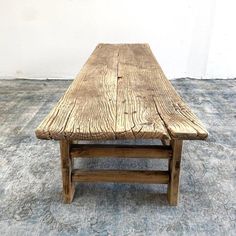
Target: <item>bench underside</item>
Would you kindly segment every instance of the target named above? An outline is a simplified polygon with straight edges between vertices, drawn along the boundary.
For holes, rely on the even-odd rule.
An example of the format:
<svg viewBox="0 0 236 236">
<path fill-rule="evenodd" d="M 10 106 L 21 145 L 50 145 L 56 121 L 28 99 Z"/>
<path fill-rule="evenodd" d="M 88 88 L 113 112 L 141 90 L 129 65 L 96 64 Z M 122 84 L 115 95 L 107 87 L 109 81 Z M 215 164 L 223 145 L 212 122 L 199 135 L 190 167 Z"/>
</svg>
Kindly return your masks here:
<svg viewBox="0 0 236 236">
<path fill-rule="evenodd" d="M 129 183 L 162 184 L 168 184 L 167 198 L 170 205 L 178 205 L 179 180 L 182 145 L 183 140 L 171 140 L 169 144 L 162 140 L 163 145 L 121 145 L 99 144 L 75 144 L 69 141 L 61 140 L 60 143 L 62 169 L 63 189 L 63 197 L 65 203 L 71 203 L 74 197 L 75 185 L 76 182 L 112 182 Z M 113 158 L 139 158 L 166 159 L 168 162 L 168 170 L 164 171 L 152 170 L 153 171 L 143 170 L 96 170 L 74 169 L 74 158 L 100 158 L 98 157 Z"/>
</svg>

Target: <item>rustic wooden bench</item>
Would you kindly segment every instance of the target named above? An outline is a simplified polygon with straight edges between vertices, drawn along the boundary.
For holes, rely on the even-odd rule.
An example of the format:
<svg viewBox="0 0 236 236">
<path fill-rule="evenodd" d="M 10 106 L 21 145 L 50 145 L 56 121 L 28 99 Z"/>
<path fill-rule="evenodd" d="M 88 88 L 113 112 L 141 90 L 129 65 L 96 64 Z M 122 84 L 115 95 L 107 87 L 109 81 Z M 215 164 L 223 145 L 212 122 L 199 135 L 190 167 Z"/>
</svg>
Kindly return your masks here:
<svg viewBox="0 0 236 236">
<path fill-rule="evenodd" d="M 94 51 L 76 78 L 54 108 L 42 122 L 36 130 L 36 136 L 41 139 L 52 139 L 60 141 L 64 202 L 69 204 L 73 199 L 75 182 L 120 182 L 133 183 L 131 182 L 168 184 L 167 197 L 170 205 L 178 205 L 179 180 L 182 145 L 183 140 L 203 140 L 207 138 L 207 131 L 191 110 L 183 101 L 165 76 L 147 44 L 99 44 Z M 93 170 L 73 169 L 73 159 L 77 157 L 86 158 L 104 157 L 145 158 L 160 158 L 167 159 L 170 167 L 165 171 L 107 170 Z M 118 139 L 157 139 L 162 141 L 162 145 L 132 145 L 78 144 L 77 140 L 116 140 Z"/>
</svg>

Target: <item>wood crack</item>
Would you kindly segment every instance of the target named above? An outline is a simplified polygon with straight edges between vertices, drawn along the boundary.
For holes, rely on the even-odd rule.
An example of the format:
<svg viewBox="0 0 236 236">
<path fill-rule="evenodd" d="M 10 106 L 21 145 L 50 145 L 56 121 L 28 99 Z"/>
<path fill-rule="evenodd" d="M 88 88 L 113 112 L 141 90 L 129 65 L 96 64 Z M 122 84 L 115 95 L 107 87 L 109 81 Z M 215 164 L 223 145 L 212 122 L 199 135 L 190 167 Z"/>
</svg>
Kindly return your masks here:
<svg viewBox="0 0 236 236">
<path fill-rule="evenodd" d="M 118 90 L 119 82 L 118 80 L 122 77 L 119 77 L 119 47 L 118 45 L 118 50 L 116 58 L 117 58 L 116 73 L 116 95 L 115 102 L 116 100 L 115 116 L 115 133 L 113 129 L 112 129 L 115 135 L 115 139 L 117 139 L 117 132 L 116 134 L 117 128 L 117 119 L 118 103 L 118 94 L 119 88 Z"/>
<path fill-rule="evenodd" d="M 168 128 L 168 127 L 165 122 L 161 114 L 158 109 L 157 105 L 153 97 L 154 106 L 155 104 L 156 111 L 161 119 L 170 137 L 172 137 L 171 133 Z"/>
</svg>

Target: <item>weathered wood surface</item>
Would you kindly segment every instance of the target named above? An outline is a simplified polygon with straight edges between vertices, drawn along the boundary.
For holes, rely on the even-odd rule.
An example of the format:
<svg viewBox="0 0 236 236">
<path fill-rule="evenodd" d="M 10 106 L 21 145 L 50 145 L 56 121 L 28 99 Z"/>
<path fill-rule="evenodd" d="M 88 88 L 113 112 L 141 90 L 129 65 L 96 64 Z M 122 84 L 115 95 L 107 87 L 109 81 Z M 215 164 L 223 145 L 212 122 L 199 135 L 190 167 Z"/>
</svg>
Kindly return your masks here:
<svg viewBox="0 0 236 236">
<path fill-rule="evenodd" d="M 70 154 L 70 144 L 69 142 L 65 140 L 61 140 L 60 143 L 61 161 L 62 176 L 63 188 L 63 198 L 65 203 L 70 203 L 72 202 L 75 190 L 75 187 L 73 181 L 72 183 L 72 178 L 73 160 Z"/>
<path fill-rule="evenodd" d="M 169 175 L 168 171 L 151 171 L 129 170 L 95 170 L 91 171 L 75 169 L 72 174 L 72 181 L 85 182 L 113 182 L 134 183 L 142 183 L 163 184 L 167 184 L 169 181 Z"/>
<path fill-rule="evenodd" d="M 38 127 L 36 131 L 37 137 L 43 139 L 52 139 L 59 140 L 63 139 L 72 140 L 97 140 L 120 139 L 174 139 L 205 139 L 207 136 L 207 132 L 201 123 L 179 96 L 171 84 L 166 78 L 162 70 L 151 52 L 150 47 L 146 44 L 99 44 L 65 94 L 54 108 Z"/>
<path fill-rule="evenodd" d="M 169 147 L 160 146 L 156 145 L 150 146 L 146 146 L 138 145 L 140 146 L 122 145 L 102 145 L 90 144 L 87 144 L 83 145 L 72 145 L 71 150 L 71 157 L 97 158 L 101 157 L 132 158 L 152 158 L 157 159 L 155 158 L 164 159 L 168 159 L 172 157 L 172 149 Z"/>
<path fill-rule="evenodd" d="M 171 144 L 173 150 L 173 154 L 172 159 L 169 160 L 169 172 L 170 176 L 167 193 L 167 197 L 170 205 L 178 205 L 179 187 L 179 183 L 181 164 L 181 159 L 182 147 L 183 141 L 181 140 L 173 140 L 172 139 Z"/>
</svg>

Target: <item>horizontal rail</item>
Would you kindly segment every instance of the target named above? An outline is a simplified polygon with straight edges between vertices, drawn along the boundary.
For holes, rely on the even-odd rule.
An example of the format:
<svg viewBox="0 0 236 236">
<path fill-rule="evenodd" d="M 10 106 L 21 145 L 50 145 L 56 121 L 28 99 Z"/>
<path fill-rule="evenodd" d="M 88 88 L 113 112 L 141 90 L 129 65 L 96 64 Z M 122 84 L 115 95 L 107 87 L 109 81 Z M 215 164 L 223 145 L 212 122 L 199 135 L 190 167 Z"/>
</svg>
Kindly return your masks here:
<svg viewBox="0 0 236 236">
<path fill-rule="evenodd" d="M 168 184 L 169 180 L 169 172 L 167 171 L 149 171 L 127 170 L 93 170 L 91 171 L 75 169 L 72 173 L 72 181 L 83 182 L 113 182 L 134 183 L 140 183 L 161 184 Z"/>
<path fill-rule="evenodd" d="M 88 158 L 95 157 L 108 157 L 129 158 L 151 158 L 168 159 L 172 157 L 172 152 L 171 147 L 167 146 L 152 145 L 142 145 L 144 146 L 138 145 L 134 146 L 128 145 L 112 145 L 82 144 L 84 145 L 78 144 L 72 144 L 70 154 L 71 152 L 71 157 L 84 157 Z"/>
</svg>

